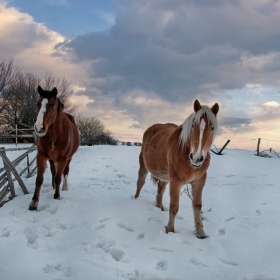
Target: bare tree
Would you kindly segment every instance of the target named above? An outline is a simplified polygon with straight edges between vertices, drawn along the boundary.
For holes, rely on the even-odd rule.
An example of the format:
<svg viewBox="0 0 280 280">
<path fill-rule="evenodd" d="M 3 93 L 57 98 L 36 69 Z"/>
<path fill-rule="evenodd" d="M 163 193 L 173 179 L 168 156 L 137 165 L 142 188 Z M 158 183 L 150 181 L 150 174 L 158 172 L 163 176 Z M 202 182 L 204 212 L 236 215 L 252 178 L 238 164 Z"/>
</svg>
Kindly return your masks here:
<svg viewBox="0 0 280 280">
<path fill-rule="evenodd" d="M 22 108 L 22 97 L 21 90 L 23 86 L 23 78 L 21 72 L 17 72 L 13 77 L 13 78 L 10 82 L 9 86 L 6 87 L 2 92 L 2 105 L 3 105 L 1 109 L 1 124 L 4 124 L 11 128 L 14 128 L 18 121 L 18 116 L 19 118 L 20 111 Z"/>
<path fill-rule="evenodd" d="M 83 117 L 79 115 L 79 116 L 75 118 L 76 123 L 80 132 L 81 138 L 81 142 L 84 143 L 90 143 L 97 140 L 98 136 L 99 136 L 104 132 L 105 128 L 104 124 L 97 118 L 93 117 Z"/>
<path fill-rule="evenodd" d="M 7 99 L 3 98 L 3 92 L 6 88 L 10 86 L 15 76 L 18 71 L 18 68 L 14 67 L 13 60 L 13 59 L 6 60 L 4 59 L 0 61 L 0 115 L 3 115 L 4 111 L 5 111 L 8 104 L 7 103 Z"/>
<path fill-rule="evenodd" d="M 64 106 L 64 111 L 73 114 L 77 108 L 77 106 L 71 104 L 70 98 L 73 93 L 71 89 L 70 84 L 65 78 L 55 77 L 53 75 L 49 74 L 39 77 L 29 73 L 24 73 L 13 66 L 13 60 L 0 62 L 0 85 L 2 85 L 2 89 L 0 99 L 0 125 L 2 129 L 11 128 L 15 128 L 16 124 L 22 123 L 31 127 L 33 126 L 36 119 L 36 102 L 39 96 L 37 90 L 39 84 L 45 89 L 50 90 L 55 86 L 58 90 L 58 95 Z"/>
<path fill-rule="evenodd" d="M 105 132 L 105 127 L 103 123 L 97 118 L 93 117 L 83 117 L 79 115 L 76 119 L 75 118 L 79 131 L 80 131 L 81 143 L 82 144 L 90 145 L 95 143 L 102 144 L 116 145 L 117 141 L 107 129 Z"/>
<path fill-rule="evenodd" d="M 0 92 L 2 92 L 11 82 L 12 81 L 15 74 L 18 70 L 19 69 L 15 67 L 13 61 L 13 59 L 8 59 L 10 60 L 2 59 L 4 60 L 0 61 Z"/>
</svg>

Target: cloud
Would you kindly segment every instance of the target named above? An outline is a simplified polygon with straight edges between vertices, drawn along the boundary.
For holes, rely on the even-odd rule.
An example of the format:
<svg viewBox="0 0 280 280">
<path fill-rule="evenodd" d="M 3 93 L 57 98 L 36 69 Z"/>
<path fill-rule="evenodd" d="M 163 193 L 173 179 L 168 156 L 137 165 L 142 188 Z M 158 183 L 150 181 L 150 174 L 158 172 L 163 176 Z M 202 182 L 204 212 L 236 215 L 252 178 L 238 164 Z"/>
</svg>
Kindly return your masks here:
<svg viewBox="0 0 280 280">
<path fill-rule="evenodd" d="M 212 104 L 216 102 L 222 103 L 218 117 L 220 125 L 219 133 L 248 134 L 253 133 L 260 128 L 256 125 L 261 118 L 268 119 L 269 113 L 255 116 L 252 112 L 260 110 L 255 106 L 250 106 L 253 98 L 257 102 L 261 102 L 271 94 L 263 85 L 280 86 L 280 31 L 278 27 L 280 23 L 280 1 L 273 1 L 201 1 L 158 1 L 144 0 L 140 1 L 124 1 L 122 6 L 116 8 L 115 23 L 107 32 L 92 32 L 57 45 L 57 52 L 73 52 L 77 61 L 86 61 L 90 63 L 91 77 L 83 94 L 95 101 L 90 107 L 93 112 L 98 112 L 102 117 L 111 109 L 119 115 L 126 116 L 126 121 L 122 123 L 132 130 L 138 131 L 139 135 L 150 125 L 157 122 L 173 122 L 179 124 L 192 112 L 192 102 L 198 97 L 203 103 Z M 237 102 L 233 94 L 228 96 L 225 92 L 247 89 Z M 239 103 L 240 108 L 233 108 Z"/>
<path fill-rule="evenodd" d="M 253 104 L 253 106 L 257 108 L 257 111 L 252 114 L 256 122 L 260 122 L 273 121 L 274 123 L 274 127 L 275 127 L 279 119 L 280 111 L 280 105 L 278 102 L 274 101 L 270 101 L 262 104 Z"/>
<path fill-rule="evenodd" d="M 0 32 L 0 59 L 10 58 L 14 58 L 15 64 L 20 66 L 26 72 L 30 72 L 39 75 L 48 72 L 56 76 L 63 77 L 67 77 L 72 84 L 79 84 L 86 75 L 87 70 L 85 63 L 81 64 L 77 63 L 73 64 L 68 57 L 72 54 L 61 52 L 58 55 L 55 51 L 55 46 L 60 43 L 65 41 L 67 39 L 59 34 L 49 29 L 43 24 L 35 22 L 33 18 L 30 15 L 23 13 L 12 7 L 7 7 L 6 3 L 0 3 L 0 15 L 1 19 Z"/>
<path fill-rule="evenodd" d="M 160 98 L 173 102 L 191 101 L 199 95 L 209 100 L 213 100 L 217 92 L 244 87 L 248 83 L 265 83 L 279 85 L 280 63 L 279 17 L 280 7 L 279 2 L 263 1 L 193 1 L 158 1 L 144 0 L 140 1 L 126 1 L 122 9 L 117 10 L 115 23 L 111 29 L 103 33 L 92 32 L 60 45 L 60 50 L 64 48 L 70 49 L 75 52 L 79 60 L 91 61 L 92 74 L 95 78 L 102 79 L 104 83 L 96 85 L 97 90 L 105 95 L 111 94 L 119 96 L 130 90 L 138 89 L 155 92 Z"/>
<path fill-rule="evenodd" d="M 280 1 L 260 0 L 241 1 L 237 0 L 179 0 L 175 1 L 163 0 L 144 0 L 140 2 L 135 0 L 115 0 L 115 15 L 98 14 L 113 25 L 105 32 L 91 32 L 70 40 L 35 22 L 33 18 L 14 9 L 1 4 L 0 49 L 1 56 L 15 57 L 17 63 L 26 69 L 38 73 L 48 71 L 55 75 L 62 74 L 74 84 L 77 92 L 73 100 L 81 106 L 79 113 L 100 118 L 111 131 L 118 135 L 124 134 L 126 129 L 135 137 L 140 137 L 145 129 L 150 125 L 157 122 L 173 122 L 180 125 L 189 114 L 193 112 L 192 103 L 196 98 L 210 106 L 217 102 L 222 105 L 218 116 L 221 133 L 250 133 L 260 129 L 258 123 L 272 122 L 280 111 L 277 104 L 271 102 L 279 102 L 280 72 L 280 16 Z"/>
<path fill-rule="evenodd" d="M 221 119 L 219 123 L 220 125 L 229 128 L 236 128 L 241 126 L 248 125 L 252 123 L 252 119 L 251 118 L 247 118 L 229 117 L 225 117 Z"/>
</svg>

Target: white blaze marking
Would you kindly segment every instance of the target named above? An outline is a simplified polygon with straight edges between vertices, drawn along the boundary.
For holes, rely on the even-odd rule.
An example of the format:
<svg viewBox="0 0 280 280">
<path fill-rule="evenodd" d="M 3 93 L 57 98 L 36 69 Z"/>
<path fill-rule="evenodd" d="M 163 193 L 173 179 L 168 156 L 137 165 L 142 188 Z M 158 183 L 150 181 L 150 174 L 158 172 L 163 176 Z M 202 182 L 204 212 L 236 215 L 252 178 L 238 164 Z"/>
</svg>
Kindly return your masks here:
<svg viewBox="0 0 280 280">
<path fill-rule="evenodd" d="M 200 125 L 200 129 L 199 144 L 197 151 L 194 156 L 194 162 L 196 162 L 196 160 L 200 157 L 201 153 L 201 146 L 203 137 L 203 133 L 205 128 L 206 123 L 205 123 L 204 119 L 202 119 Z"/>
<path fill-rule="evenodd" d="M 38 114 L 37 119 L 35 125 L 35 126 L 38 132 L 39 131 L 40 131 L 43 126 L 43 122 L 44 114 L 46 111 L 46 106 L 48 102 L 48 99 L 44 98 L 41 103 L 41 108 Z"/>
</svg>

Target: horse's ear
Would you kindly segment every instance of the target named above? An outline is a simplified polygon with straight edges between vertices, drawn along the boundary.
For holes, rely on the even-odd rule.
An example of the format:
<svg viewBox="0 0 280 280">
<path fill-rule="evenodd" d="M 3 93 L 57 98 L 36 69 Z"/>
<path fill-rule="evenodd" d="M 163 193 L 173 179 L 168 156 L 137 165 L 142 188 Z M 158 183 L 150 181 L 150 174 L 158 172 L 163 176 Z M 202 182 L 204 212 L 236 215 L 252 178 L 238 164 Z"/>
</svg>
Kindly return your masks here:
<svg viewBox="0 0 280 280">
<path fill-rule="evenodd" d="M 52 93 L 53 97 L 56 97 L 58 92 L 57 91 L 56 87 L 55 86 L 52 90 Z"/>
<path fill-rule="evenodd" d="M 212 106 L 211 110 L 215 116 L 216 116 L 219 110 L 219 106 L 218 103 L 216 103 Z"/>
<path fill-rule="evenodd" d="M 38 88 L 38 92 L 40 95 L 41 97 L 43 93 L 43 90 L 39 84 Z"/>
<path fill-rule="evenodd" d="M 194 103 L 194 111 L 197 112 L 202 108 L 200 103 L 197 98 Z"/>
</svg>

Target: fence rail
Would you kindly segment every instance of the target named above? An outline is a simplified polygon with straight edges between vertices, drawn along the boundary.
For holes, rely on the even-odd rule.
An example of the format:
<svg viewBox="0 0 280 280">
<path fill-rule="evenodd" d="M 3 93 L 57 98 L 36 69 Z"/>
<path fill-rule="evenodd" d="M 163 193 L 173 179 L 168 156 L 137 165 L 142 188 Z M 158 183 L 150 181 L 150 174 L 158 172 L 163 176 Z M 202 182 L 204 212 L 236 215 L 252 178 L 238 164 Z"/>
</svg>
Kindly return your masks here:
<svg viewBox="0 0 280 280">
<path fill-rule="evenodd" d="M 25 195 L 29 193 L 21 177 L 27 170 L 27 178 L 32 176 L 35 174 L 37 166 L 35 165 L 32 170 L 31 168 L 36 159 L 36 155 L 30 161 L 29 154 L 38 149 L 35 145 L 30 146 L 32 147 L 26 148 L 12 148 L 10 149 L 0 148 L 0 157 L 2 158 L 4 166 L 3 168 L 0 168 L 0 208 L 8 200 L 4 200 L 10 192 L 9 200 L 13 199 L 16 195 L 14 186 L 14 182 L 17 181 L 22 190 Z M 6 154 L 7 151 L 18 151 L 20 150 L 27 150 L 24 153 L 14 160 L 10 161 Z M 16 168 L 26 157 L 26 166 L 19 174 Z"/>
<path fill-rule="evenodd" d="M 13 142 L 15 138 L 15 143 L 17 144 L 19 139 L 27 139 L 29 138 L 31 142 L 34 142 L 35 137 L 34 132 L 34 128 L 18 128 L 18 125 L 16 125 L 16 128 L 3 131 L 0 134 L 0 141 L 2 138 L 2 141 L 13 140 Z M 18 124 L 21 126 L 27 126 L 23 124 Z"/>
</svg>

